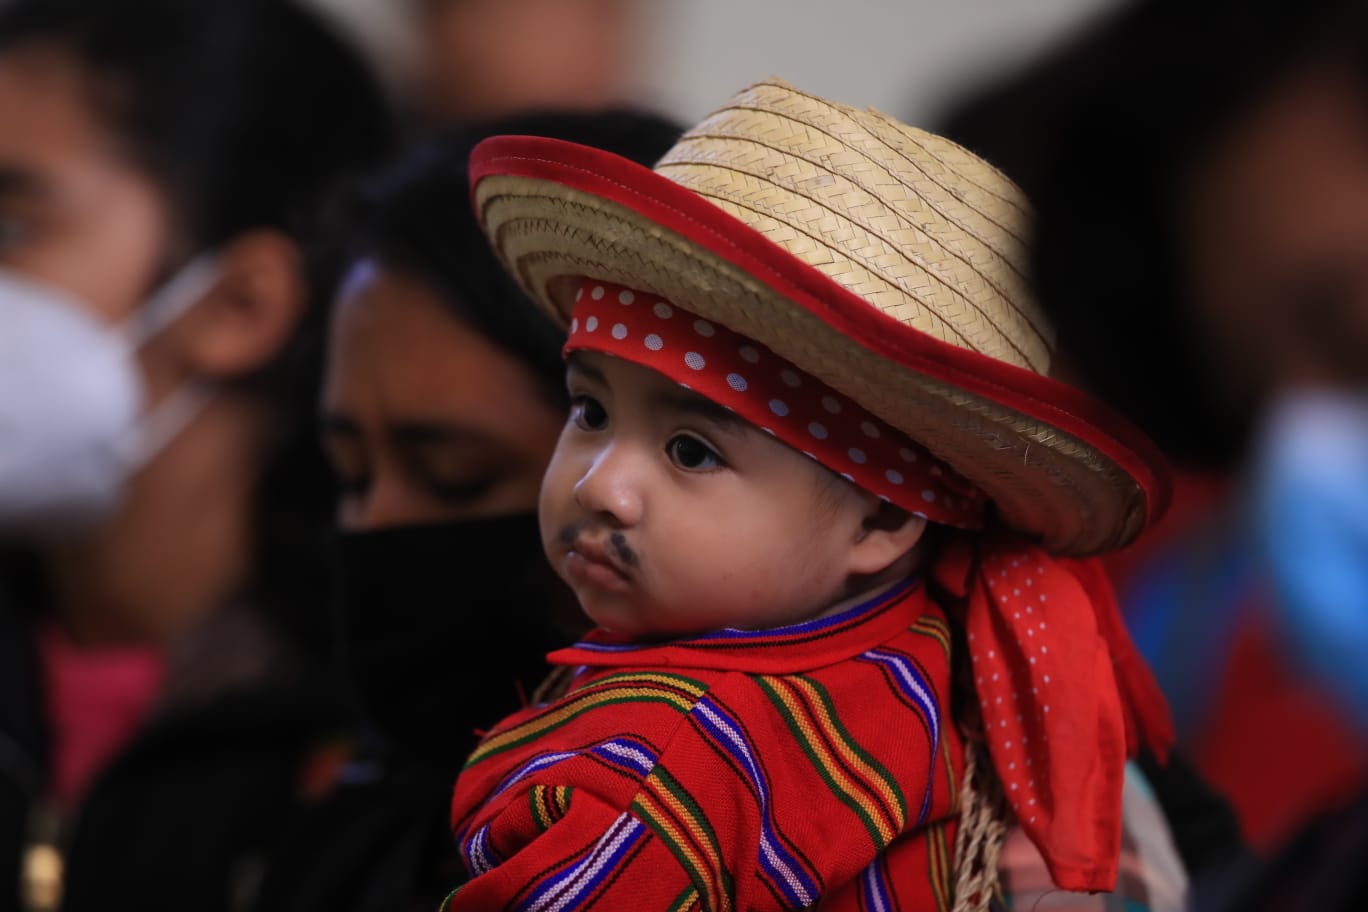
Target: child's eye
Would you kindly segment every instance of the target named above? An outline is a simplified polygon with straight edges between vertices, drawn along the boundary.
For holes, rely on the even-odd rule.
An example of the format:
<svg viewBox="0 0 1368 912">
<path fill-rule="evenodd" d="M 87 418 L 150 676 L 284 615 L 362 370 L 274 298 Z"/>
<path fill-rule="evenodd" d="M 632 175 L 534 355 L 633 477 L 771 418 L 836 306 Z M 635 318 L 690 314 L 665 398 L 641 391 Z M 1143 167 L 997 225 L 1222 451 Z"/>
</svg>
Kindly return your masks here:
<svg viewBox="0 0 1368 912">
<path fill-rule="evenodd" d="M 681 434 L 672 438 L 667 445 L 666 451 L 672 462 L 680 468 L 690 471 L 705 471 L 722 467 L 724 464 L 720 456 L 710 447 L 696 437 Z"/>
<path fill-rule="evenodd" d="M 570 418 L 580 429 L 591 431 L 603 430 L 606 426 L 608 418 L 606 411 L 596 399 L 585 395 L 581 395 L 572 397 Z"/>
</svg>

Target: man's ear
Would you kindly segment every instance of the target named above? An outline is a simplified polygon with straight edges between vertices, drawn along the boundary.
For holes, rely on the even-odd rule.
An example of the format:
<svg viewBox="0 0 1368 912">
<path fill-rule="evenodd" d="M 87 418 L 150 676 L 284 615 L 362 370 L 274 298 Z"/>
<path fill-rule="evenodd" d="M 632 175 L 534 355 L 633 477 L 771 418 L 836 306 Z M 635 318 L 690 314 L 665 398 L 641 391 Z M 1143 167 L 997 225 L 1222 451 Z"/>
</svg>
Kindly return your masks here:
<svg viewBox="0 0 1368 912">
<path fill-rule="evenodd" d="M 308 293 L 300 249 L 295 241 L 278 231 L 262 229 L 239 236 L 220 251 L 216 259 L 220 277 L 208 293 L 185 318 L 180 351 L 191 374 L 202 378 L 227 379 L 248 374 L 266 364 L 285 347 L 307 307 Z"/>
<path fill-rule="evenodd" d="M 855 575 L 869 575 L 883 572 L 908 553 L 920 542 L 926 527 L 927 520 L 881 499 L 871 497 L 872 501 L 850 553 L 850 574 Z"/>
</svg>

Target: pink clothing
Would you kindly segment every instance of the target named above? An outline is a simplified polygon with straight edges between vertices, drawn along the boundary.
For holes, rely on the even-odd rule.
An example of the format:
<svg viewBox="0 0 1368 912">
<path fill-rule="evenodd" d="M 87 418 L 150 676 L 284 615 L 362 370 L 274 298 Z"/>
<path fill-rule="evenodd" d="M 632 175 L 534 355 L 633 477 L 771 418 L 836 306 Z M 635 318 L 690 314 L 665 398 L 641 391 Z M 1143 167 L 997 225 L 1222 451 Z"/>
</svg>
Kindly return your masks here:
<svg viewBox="0 0 1368 912">
<path fill-rule="evenodd" d="M 160 650 L 148 647 L 85 648 L 73 643 L 65 633 L 50 624 L 39 627 L 36 638 L 42 671 L 46 718 L 50 727 L 52 754 L 49 794 L 62 808 L 74 808 L 93 779 L 133 737 L 159 693 L 166 667 Z"/>
</svg>

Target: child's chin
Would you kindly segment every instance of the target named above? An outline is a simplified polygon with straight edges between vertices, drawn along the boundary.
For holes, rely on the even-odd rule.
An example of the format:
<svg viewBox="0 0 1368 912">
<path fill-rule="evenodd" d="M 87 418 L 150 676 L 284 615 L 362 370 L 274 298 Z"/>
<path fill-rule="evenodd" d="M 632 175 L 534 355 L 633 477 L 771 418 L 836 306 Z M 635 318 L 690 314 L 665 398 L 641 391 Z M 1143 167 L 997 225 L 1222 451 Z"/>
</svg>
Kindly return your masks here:
<svg viewBox="0 0 1368 912">
<path fill-rule="evenodd" d="M 609 606 L 601 604 L 586 604 L 586 599 L 581 599 L 581 605 L 588 617 L 600 628 L 616 636 L 641 641 L 659 641 L 679 638 L 683 634 L 664 629 L 660 625 L 651 623 L 645 613 L 638 610 L 633 610 L 635 606 L 622 603 Z"/>
<path fill-rule="evenodd" d="M 614 604 L 605 604 L 608 600 L 597 594 L 586 597 L 581 593 L 580 602 L 582 610 L 596 626 L 616 635 L 634 637 L 642 636 L 645 629 L 628 605 L 618 602 Z"/>
</svg>

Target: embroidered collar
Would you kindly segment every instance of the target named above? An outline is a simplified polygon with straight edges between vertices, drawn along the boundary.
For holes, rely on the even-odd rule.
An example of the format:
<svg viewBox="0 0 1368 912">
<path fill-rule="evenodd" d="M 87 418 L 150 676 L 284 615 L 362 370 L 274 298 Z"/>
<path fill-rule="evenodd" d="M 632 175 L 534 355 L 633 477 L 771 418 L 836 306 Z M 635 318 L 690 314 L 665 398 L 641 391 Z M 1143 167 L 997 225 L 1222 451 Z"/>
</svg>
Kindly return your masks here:
<svg viewBox="0 0 1368 912">
<path fill-rule="evenodd" d="M 580 666 L 709 668 L 767 674 L 794 673 L 816 668 L 860 654 L 914 623 L 921 615 L 933 609 L 919 578 L 910 579 L 838 614 L 788 626 L 758 630 L 725 629 L 686 638 L 657 642 L 627 641 L 601 628 L 592 631 L 576 645 L 550 653 L 549 662 L 559 665 Z"/>
</svg>

